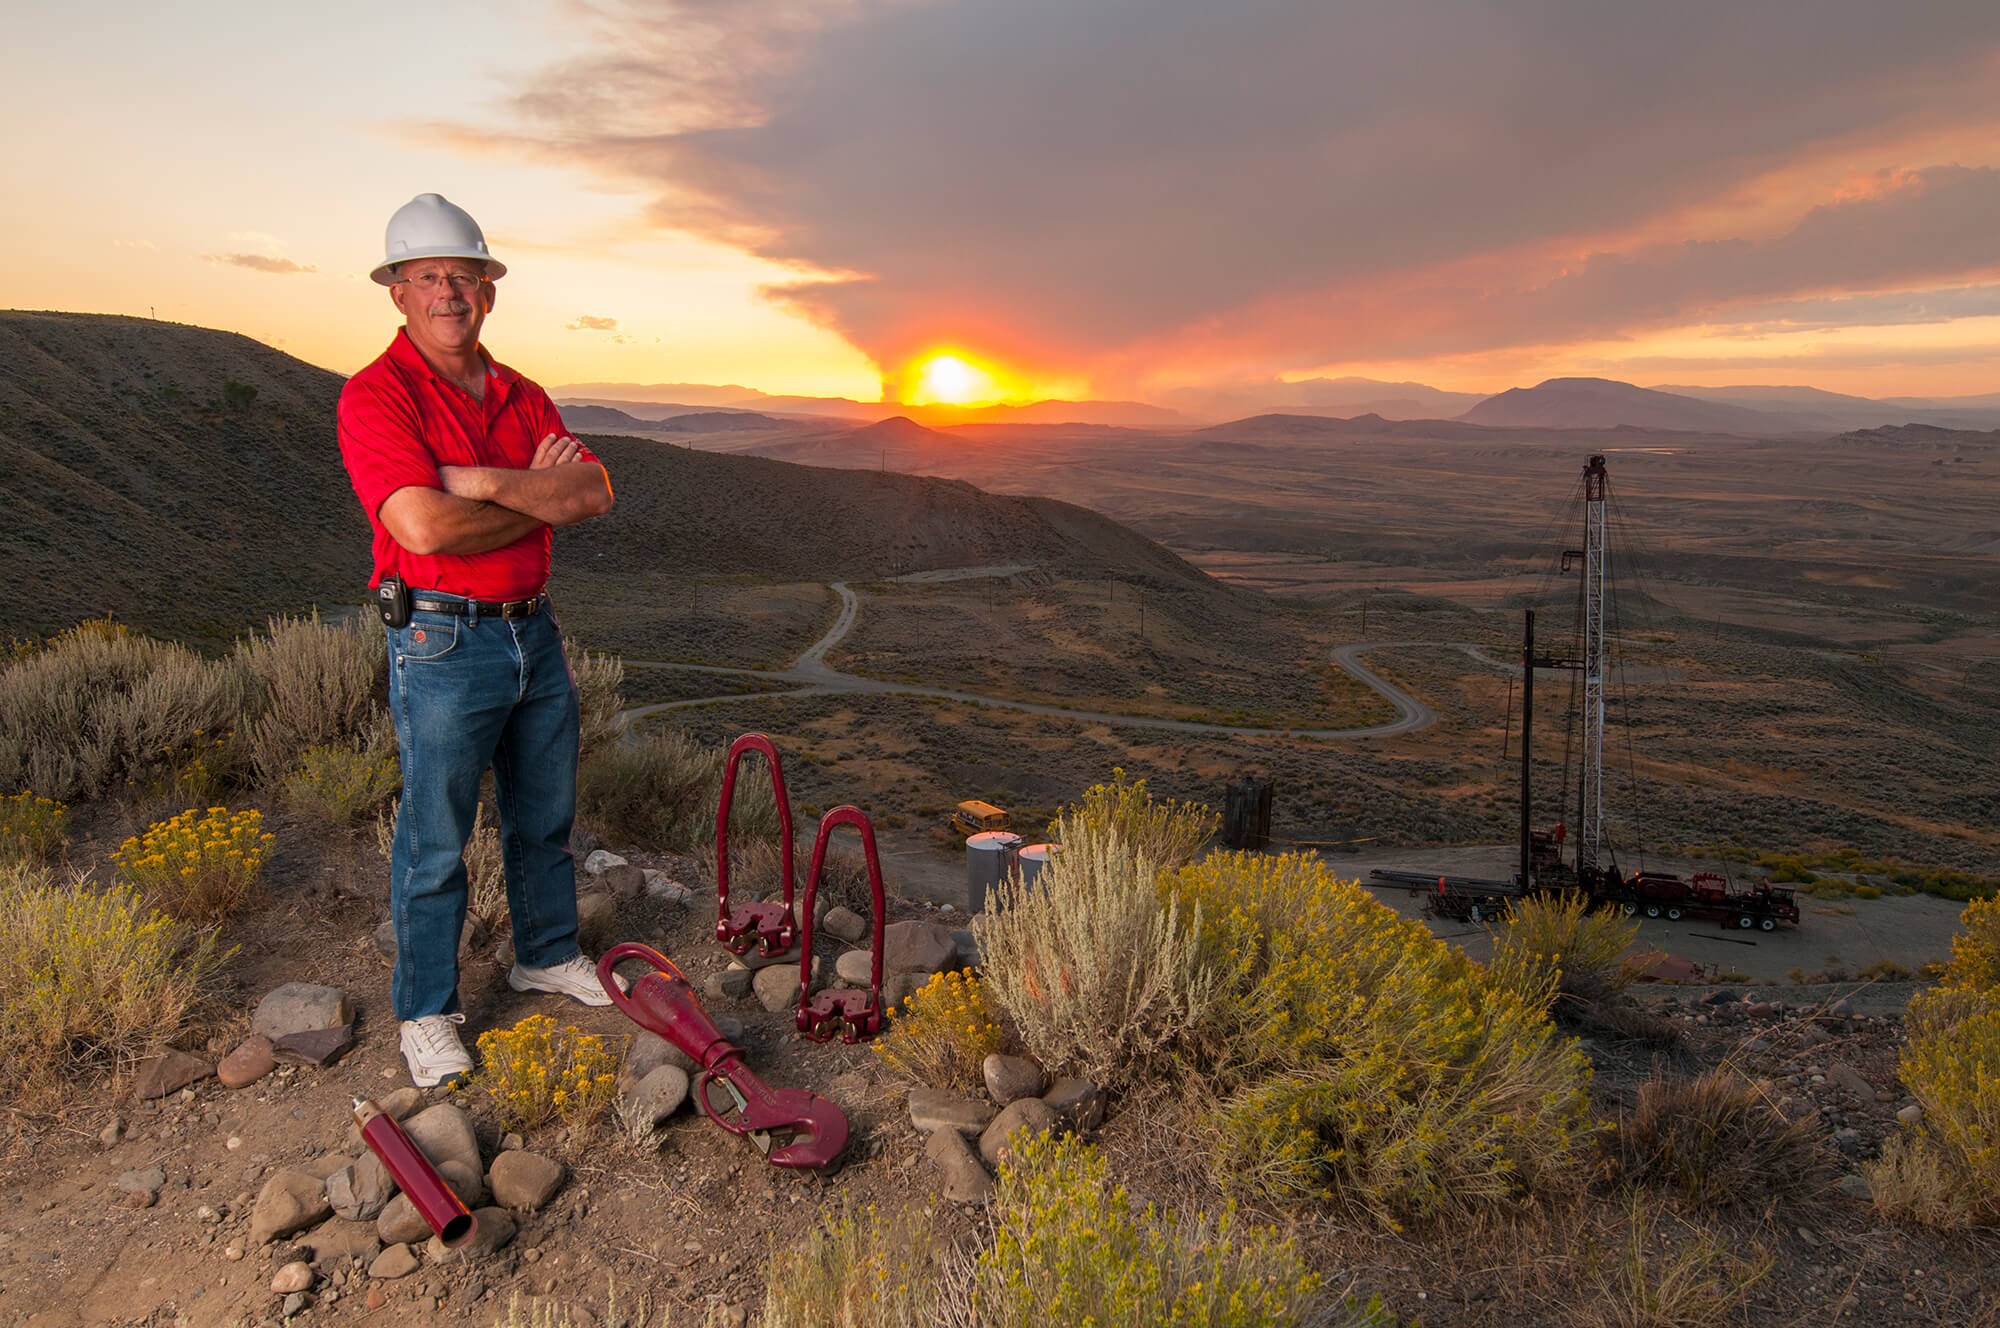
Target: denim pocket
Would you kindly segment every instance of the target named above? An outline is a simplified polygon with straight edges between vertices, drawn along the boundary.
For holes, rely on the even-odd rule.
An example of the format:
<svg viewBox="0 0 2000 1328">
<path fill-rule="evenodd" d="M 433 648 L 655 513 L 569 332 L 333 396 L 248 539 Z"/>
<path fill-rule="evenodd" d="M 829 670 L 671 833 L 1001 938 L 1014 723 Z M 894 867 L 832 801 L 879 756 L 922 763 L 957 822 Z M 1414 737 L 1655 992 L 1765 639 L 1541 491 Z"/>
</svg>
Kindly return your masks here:
<svg viewBox="0 0 2000 1328">
<path fill-rule="evenodd" d="M 456 647 L 462 619 L 451 615 L 419 613 L 413 615 L 408 625 L 395 633 L 397 663 L 420 663 L 434 661 L 447 655 Z"/>
</svg>

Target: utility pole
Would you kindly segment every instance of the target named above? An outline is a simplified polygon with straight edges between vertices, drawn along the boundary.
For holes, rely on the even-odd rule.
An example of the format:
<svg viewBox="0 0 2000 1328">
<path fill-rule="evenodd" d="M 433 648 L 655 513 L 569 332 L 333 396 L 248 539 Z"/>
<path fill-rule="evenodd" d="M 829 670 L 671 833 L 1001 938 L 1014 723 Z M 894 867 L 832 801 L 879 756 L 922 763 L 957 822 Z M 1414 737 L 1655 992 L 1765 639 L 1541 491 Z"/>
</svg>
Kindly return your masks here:
<svg viewBox="0 0 2000 1328">
<path fill-rule="evenodd" d="M 1584 697 L 1580 831 L 1577 852 L 1578 879 L 1587 880 L 1603 841 L 1603 730 L 1605 714 L 1604 673 L 1607 555 L 1605 533 L 1608 476 L 1603 455 L 1591 455 L 1584 470 L 1585 528 L 1582 654 Z"/>
</svg>

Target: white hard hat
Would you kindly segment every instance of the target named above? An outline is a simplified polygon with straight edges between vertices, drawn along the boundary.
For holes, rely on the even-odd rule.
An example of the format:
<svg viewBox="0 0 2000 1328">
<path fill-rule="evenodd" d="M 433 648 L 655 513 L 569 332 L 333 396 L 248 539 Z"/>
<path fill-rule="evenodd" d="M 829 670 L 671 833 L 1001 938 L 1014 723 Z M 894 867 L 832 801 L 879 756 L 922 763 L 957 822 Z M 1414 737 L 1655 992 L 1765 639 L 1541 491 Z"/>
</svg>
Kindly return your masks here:
<svg viewBox="0 0 2000 1328">
<path fill-rule="evenodd" d="M 386 286 L 396 284 L 391 269 L 398 264 L 424 258 L 451 257 L 483 260 L 489 281 L 506 275 L 506 266 L 490 256 L 480 227 L 470 215 L 435 192 L 418 195 L 395 212 L 387 226 L 385 240 L 385 259 L 370 272 L 374 282 Z"/>
</svg>

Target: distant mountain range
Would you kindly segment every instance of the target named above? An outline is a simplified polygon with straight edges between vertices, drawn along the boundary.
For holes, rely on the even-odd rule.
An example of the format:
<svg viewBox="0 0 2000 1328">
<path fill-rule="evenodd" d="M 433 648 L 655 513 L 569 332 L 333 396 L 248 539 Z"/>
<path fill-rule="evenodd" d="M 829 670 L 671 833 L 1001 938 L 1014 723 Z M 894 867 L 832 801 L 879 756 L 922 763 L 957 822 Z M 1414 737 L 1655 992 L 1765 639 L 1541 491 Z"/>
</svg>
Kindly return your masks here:
<svg viewBox="0 0 2000 1328">
<path fill-rule="evenodd" d="M 1228 388 L 1185 388 L 1163 391 L 1158 404 L 1130 401 L 1044 401 L 1020 405 L 920 406 L 839 398 L 773 396 L 736 386 L 588 383 L 554 389 L 560 403 L 612 408 L 637 418 L 657 420 L 707 410 L 871 423 L 898 414 L 925 426 L 941 428 L 977 424 L 1083 425 L 1174 432 L 1262 417 L 1457 421 L 1488 426 L 1563 429 L 1639 428 L 1752 436 L 1834 433 L 1908 423 L 1975 431 L 2000 427 L 2000 393 L 1954 398 L 1863 398 L 1802 386 L 1703 387 L 1670 385 L 1647 388 L 1603 378 L 1563 377 L 1489 396 L 1444 391 L 1419 383 L 1348 377 Z"/>
</svg>

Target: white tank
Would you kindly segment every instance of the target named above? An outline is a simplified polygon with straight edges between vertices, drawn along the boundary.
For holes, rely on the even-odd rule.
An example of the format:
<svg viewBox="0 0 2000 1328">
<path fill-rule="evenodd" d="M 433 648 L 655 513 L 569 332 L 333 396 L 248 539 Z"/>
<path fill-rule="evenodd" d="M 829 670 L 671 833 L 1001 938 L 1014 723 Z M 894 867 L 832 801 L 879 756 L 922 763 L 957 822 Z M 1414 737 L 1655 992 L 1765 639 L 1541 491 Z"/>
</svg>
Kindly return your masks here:
<svg viewBox="0 0 2000 1328">
<path fill-rule="evenodd" d="M 1021 836 L 1007 831 L 987 831 L 970 836 L 966 842 L 967 878 L 967 913 L 974 914 L 985 911 L 987 894 L 1013 867 L 1016 852 L 1023 842 Z"/>
</svg>

